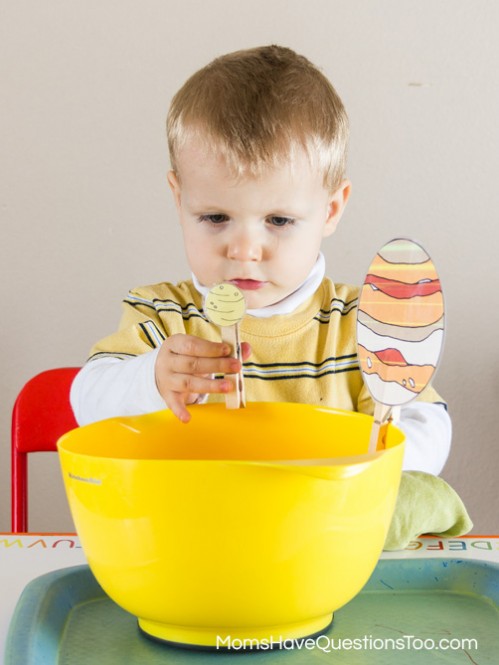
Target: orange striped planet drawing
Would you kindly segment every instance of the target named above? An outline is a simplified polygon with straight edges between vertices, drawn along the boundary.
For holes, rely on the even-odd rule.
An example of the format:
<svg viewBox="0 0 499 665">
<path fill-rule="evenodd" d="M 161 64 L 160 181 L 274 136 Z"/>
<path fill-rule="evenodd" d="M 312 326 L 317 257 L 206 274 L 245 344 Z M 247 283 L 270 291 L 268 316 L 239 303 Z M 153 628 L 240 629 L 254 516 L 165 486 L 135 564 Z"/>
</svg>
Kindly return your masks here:
<svg viewBox="0 0 499 665">
<path fill-rule="evenodd" d="M 426 251 L 418 244 L 408 239 L 395 239 L 386 244 L 377 254 L 368 271 L 360 296 L 357 319 L 357 340 L 359 361 L 364 380 L 371 394 L 376 401 L 393 406 L 404 404 L 415 398 L 429 383 L 435 371 L 441 353 L 444 330 L 444 304 L 440 280 L 434 265 Z"/>
</svg>

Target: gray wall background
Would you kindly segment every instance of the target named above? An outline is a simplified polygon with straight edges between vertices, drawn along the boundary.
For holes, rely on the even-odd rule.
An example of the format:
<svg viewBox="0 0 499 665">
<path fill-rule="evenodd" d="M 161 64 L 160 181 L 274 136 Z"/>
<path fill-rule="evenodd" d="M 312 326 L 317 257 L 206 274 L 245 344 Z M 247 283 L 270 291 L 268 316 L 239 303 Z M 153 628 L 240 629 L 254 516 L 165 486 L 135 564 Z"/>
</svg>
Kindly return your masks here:
<svg viewBox="0 0 499 665">
<path fill-rule="evenodd" d="M 376 249 L 393 236 L 406 235 L 423 242 L 435 261 L 445 288 L 448 326 L 444 356 L 434 385 L 448 401 L 454 425 L 453 451 L 443 475 L 464 499 L 475 523 L 475 533 L 498 533 L 497 469 L 499 462 L 496 410 L 499 376 L 497 273 L 499 175 L 499 4 L 491 0 L 352 0 L 260 0 L 234 1 L 108 0 L 3 0 L 0 5 L 1 146 L 0 167 L 0 274 L 2 290 L 0 394 L 0 532 L 10 529 L 10 414 L 17 392 L 32 375 L 52 367 L 82 364 L 93 342 L 116 328 L 121 300 L 129 288 L 157 281 L 182 279 L 188 274 L 174 208 L 165 180 L 168 167 L 164 122 L 170 98 L 188 76 L 220 53 L 270 43 L 286 44 L 310 58 L 330 77 L 345 103 L 351 119 L 351 143 L 348 173 L 353 183 L 353 195 L 337 233 L 324 244 L 329 274 L 337 281 L 360 283 Z M 31 460 L 31 531 L 73 531 L 55 454 L 42 454 Z"/>
</svg>

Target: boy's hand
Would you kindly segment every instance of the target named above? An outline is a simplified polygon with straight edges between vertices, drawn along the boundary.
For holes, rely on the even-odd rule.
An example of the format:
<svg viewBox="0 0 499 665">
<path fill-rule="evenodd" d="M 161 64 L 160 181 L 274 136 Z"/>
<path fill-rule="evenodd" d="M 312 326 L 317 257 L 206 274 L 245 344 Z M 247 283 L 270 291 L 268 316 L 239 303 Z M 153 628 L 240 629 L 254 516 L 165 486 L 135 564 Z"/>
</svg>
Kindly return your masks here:
<svg viewBox="0 0 499 665">
<path fill-rule="evenodd" d="M 209 376 L 213 374 L 231 374 L 239 372 L 241 368 L 241 363 L 229 355 L 231 351 L 230 346 L 224 343 L 216 343 L 198 337 L 182 334 L 178 334 L 170 337 L 163 342 L 156 360 L 155 371 L 156 384 L 161 395 L 172 412 L 183 422 L 187 423 L 191 419 L 185 405 L 194 403 L 202 393 L 226 393 L 232 390 L 232 383 L 224 378 L 215 380 Z M 248 358 L 251 351 L 248 343 L 242 342 L 241 347 L 242 354 L 244 361 Z"/>
</svg>

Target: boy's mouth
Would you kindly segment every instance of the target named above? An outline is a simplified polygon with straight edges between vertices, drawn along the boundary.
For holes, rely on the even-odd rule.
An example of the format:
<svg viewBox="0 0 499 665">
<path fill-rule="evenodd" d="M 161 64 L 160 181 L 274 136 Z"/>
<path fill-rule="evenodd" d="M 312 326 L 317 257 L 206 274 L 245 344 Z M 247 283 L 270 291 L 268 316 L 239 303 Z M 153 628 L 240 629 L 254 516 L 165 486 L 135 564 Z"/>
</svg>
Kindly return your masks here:
<svg viewBox="0 0 499 665">
<path fill-rule="evenodd" d="M 267 282 L 250 279 L 241 279 L 237 278 L 235 279 L 229 280 L 230 283 L 235 285 L 238 288 L 242 290 L 256 290 L 261 288 L 266 285 Z"/>
</svg>

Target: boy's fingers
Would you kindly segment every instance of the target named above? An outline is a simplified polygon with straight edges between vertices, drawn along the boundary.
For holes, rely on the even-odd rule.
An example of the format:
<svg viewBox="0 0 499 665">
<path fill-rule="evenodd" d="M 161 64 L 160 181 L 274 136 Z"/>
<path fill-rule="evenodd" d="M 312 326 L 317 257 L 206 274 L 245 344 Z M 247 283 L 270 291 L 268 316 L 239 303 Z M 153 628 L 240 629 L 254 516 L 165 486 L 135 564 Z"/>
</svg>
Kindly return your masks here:
<svg viewBox="0 0 499 665">
<path fill-rule="evenodd" d="M 191 417 L 185 405 L 185 396 L 179 393 L 171 392 L 167 401 L 167 405 L 175 416 L 184 423 L 188 423 L 190 421 Z"/>
<path fill-rule="evenodd" d="M 199 357 L 212 358 L 222 357 L 230 355 L 230 345 L 223 343 L 214 342 L 194 336 L 182 334 L 178 334 L 170 337 L 164 343 L 168 345 L 169 350 L 173 353 L 180 355 Z"/>
<path fill-rule="evenodd" d="M 242 342 L 241 345 L 241 350 L 242 358 L 244 361 L 248 359 L 250 357 L 252 349 L 251 348 L 250 344 L 247 342 Z"/>
<path fill-rule="evenodd" d="M 239 361 L 232 357 L 214 358 L 206 358 L 191 356 L 172 354 L 171 359 L 171 367 L 174 373 L 197 375 L 209 375 L 218 373 L 223 374 L 230 374 L 240 372 L 241 365 Z"/>
<path fill-rule="evenodd" d="M 233 387 L 232 383 L 226 379 L 212 379 L 200 376 L 196 376 L 187 374 L 172 374 L 170 381 L 170 390 L 175 393 L 186 394 L 194 393 L 198 394 L 213 393 L 223 393 L 230 392 Z"/>
</svg>

